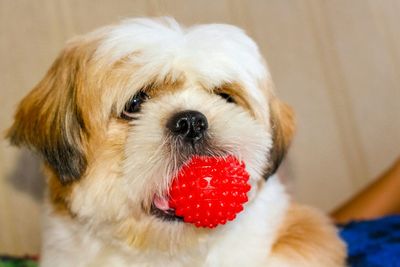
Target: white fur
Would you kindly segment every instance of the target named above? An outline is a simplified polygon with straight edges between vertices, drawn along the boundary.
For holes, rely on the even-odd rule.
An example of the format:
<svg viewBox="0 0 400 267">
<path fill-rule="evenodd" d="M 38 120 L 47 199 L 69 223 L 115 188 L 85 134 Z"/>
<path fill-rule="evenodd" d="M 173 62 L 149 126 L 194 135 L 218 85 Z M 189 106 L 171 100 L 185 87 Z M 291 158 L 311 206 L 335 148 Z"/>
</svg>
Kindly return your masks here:
<svg viewBox="0 0 400 267">
<path fill-rule="evenodd" d="M 238 215 L 237 219 L 226 226 L 219 229 L 212 237 L 214 241 L 210 251 L 207 256 L 207 266 L 267 266 L 269 253 L 277 235 L 278 230 L 289 204 L 288 198 L 277 176 L 272 176 L 268 182 L 263 187 L 257 196 L 256 200 L 247 206 L 244 212 Z"/>
<path fill-rule="evenodd" d="M 44 225 L 45 230 L 44 243 L 41 266 L 63 267 L 110 266 L 120 267 L 137 266 L 168 266 L 172 267 L 189 266 L 205 266 L 209 267 L 226 266 L 267 266 L 269 251 L 276 238 L 277 232 L 288 206 L 288 197 L 277 177 L 271 177 L 261 190 L 256 200 L 248 204 L 245 209 L 236 220 L 214 230 L 202 240 L 186 254 L 170 255 L 152 250 L 145 252 L 136 250 L 130 247 L 123 247 L 105 242 L 99 238 L 88 229 L 71 220 L 56 216 L 50 216 Z M 51 212 L 51 208 L 47 206 L 47 212 Z"/>
<path fill-rule="evenodd" d="M 209 89 L 219 85 L 223 82 L 233 82 L 238 81 L 243 84 L 250 96 L 262 106 L 266 104 L 265 99 L 260 90 L 260 81 L 269 80 L 270 76 L 263 59 L 256 44 L 241 29 L 231 25 L 219 24 L 207 24 L 184 28 L 171 18 L 162 18 L 158 20 L 142 19 L 133 19 L 127 20 L 115 27 L 106 28 L 105 39 L 96 51 L 97 64 L 104 65 L 111 65 L 122 57 L 127 62 L 132 62 L 132 66 L 142 65 L 140 69 L 132 73 L 131 82 L 132 87 L 138 87 L 138 81 L 149 80 L 156 78 L 161 80 L 168 74 L 173 74 L 176 78 L 183 72 L 192 83 L 202 84 Z"/>
</svg>

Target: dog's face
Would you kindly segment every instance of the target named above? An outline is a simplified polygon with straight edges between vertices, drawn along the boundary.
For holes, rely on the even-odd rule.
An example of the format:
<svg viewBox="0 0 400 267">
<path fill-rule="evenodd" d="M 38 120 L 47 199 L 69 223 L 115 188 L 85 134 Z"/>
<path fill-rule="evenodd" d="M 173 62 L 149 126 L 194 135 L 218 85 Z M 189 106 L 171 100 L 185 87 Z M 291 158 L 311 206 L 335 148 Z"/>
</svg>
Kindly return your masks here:
<svg viewBox="0 0 400 267">
<path fill-rule="evenodd" d="M 69 216 L 100 236 L 138 247 L 158 246 L 167 249 L 170 242 L 186 245 L 211 230 L 201 230 L 180 221 L 166 205 L 168 201 L 168 189 L 172 179 L 181 166 L 193 155 L 221 156 L 234 155 L 245 162 L 252 187 L 249 196 L 250 204 L 265 179 L 275 171 L 288 145 L 293 128 L 290 110 L 274 97 L 270 77 L 254 42 L 239 29 L 229 25 L 206 25 L 183 29 L 171 20 L 160 21 L 140 19 L 101 29 L 71 41 L 55 62 L 45 77 L 21 103 L 8 136 L 14 144 L 27 146 L 39 152 L 43 157 L 49 178 L 49 196 L 54 212 Z"/>
</svg>

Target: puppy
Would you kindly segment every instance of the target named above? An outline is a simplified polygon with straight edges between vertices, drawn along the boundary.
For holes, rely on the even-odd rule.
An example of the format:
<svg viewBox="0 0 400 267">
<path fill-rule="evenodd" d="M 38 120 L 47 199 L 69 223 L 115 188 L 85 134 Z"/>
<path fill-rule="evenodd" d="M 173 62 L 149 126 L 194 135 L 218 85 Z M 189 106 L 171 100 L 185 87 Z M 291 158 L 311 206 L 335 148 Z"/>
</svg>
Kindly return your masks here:
<svg viewBox="0 0 400 267">
<path fill-rule="evenodd" d="M 345 249 L 328 219 L 315 210 L 292 203 L 279 180 L 274 176 L 291 140 L 294 128 L 291 110 L 275 97 L 269 72 L 255 43 L 240 29 L 233 26 L 219 24 L 201 25 L 185 28 L 170 18 L 126 20 L 119 24 L 103 28 L 70 41 L 55 61 L 44 78 L 21 102 L 7 136 L 13 145 L 29 147 L 42 156 L 48 184 L 41 262 L 42 266 L 251 266 L 318 266 L 331 267 L 344 265 Z M 251 188 L 244 209 L 234 220 L 213 229 L 199 228 L 185 222 L 170 209 L 167 211 L 155 202 L 156 198 L 168 203 L 168 189 L 175 174 L 194 154 L 215 157 L 233 155 L 245 162 Z M 174 131 L 168 126 L 183 118 L 187 120 L 200 120 L 209 126 L 198 129 L 191 127 L 185 132 Z"/>
</svg>

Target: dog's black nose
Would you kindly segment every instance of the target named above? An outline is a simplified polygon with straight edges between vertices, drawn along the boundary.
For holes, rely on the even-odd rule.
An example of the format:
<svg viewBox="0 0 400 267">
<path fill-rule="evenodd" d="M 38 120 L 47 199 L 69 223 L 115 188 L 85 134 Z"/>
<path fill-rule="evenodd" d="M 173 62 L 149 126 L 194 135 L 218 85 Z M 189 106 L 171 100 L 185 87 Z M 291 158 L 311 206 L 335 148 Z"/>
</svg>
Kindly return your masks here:
<svg viewBox="0 0 400 267">
<path fill-rule="evenodd" d="M 203 137 L 206 130 L 207 130 L 208 126 L 207 118 L 201 113 L 197 111 L 185 110 L 187 111 L 182 111 L 175 114 L 170 118 L 167 124 L 167 127 L 174 135 L 182 137 L 188 141 L 194 142 L 199 140 Z"/>
</svg>

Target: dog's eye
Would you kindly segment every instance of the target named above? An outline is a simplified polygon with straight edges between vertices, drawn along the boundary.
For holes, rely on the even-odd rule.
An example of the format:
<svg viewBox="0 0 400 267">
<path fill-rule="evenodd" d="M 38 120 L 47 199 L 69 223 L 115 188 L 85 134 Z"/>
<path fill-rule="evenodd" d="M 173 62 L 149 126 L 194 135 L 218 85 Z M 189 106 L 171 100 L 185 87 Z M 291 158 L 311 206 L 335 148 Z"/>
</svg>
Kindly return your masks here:
<svg viewBox="0 0 400 267">
<path fill-rule="evenodd" d="M 125 119 L 130 120 L 134 118 L 134 114 L 140 111 L 140 110 L 142 103 L 146 101 L 149 97 L 145 92 L 141 91 L 140 91 L 132 98 L 126 103 L 123 111 L 121 115 L 121 117 Z"/>
<path fill-rule="evenodd" d="M 236 103 L 232 96 L 226 93 L 224 93 L 220 92 L 222 93 L 217 93 L 218 95 L 224 99 L 229 103 Z"/>
</svg>

